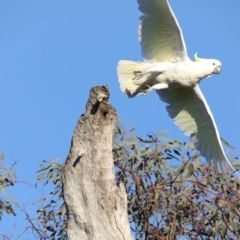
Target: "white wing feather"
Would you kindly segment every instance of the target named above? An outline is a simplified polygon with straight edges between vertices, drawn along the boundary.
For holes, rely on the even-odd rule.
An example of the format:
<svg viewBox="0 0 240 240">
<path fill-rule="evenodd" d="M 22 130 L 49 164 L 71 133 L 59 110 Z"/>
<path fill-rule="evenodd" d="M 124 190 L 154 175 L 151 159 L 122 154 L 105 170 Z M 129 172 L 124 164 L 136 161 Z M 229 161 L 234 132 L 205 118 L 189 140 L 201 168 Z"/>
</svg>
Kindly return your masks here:
<svg viewBox="0 0 240 240">
<path fill-rule="evenodd" d="M 166 108 L 170 116 L 178 127 L 187 135 L 188 135 L 195 146 L 206 159 L 209 163 L 213 163 L 216 170 L 224 171 L 227 162 L 233 170 L 235 170 L 227 158 L 224 152 L 219 134 L 213 116 L 207 103 L 198 85 L 193 88 L 174 88 L 170 87 L 165 89 L 157 90 L 157 92 L 162 100 L 168 104 Z M 190 61 L 188 57 L 186 47 L 181 28 L 167 0 L 138 0 L 139 9 L 144 15 L 140 18 L 139 31 L 139 38 L 142 50 L 142 54 L 144 61 L 149 63 L 164 62 L 171 62 L 173 63 Z M 128 75 L 134 73 L 127 68 L 120 65 L 118 69 L 122 75 L 122 82 L 129 81 L 132 85 L 129 87 L 133 88 L 132 78 Z"/>
<path fill-rule="evenodd" d="M 193 88 L 177 88 L 165 89 L 157 91 L 160 97 L 160 99 L 168 104 L 166 108 L 170 116 L 174 121 L 177 126 L 188 136 L 190 136 L 191 141 L 193 142 L 195 146 L 206 159 L 209 163 L 212 162 L 217 170 L 221 169 L 223 172 L 225 164 L 224 163 L 228 163 L 233 170 L 235 170 L 227 158 L 224 152 L 218 130 L 212 114 L 208 105 L 198 85 Z"/>
<path fill-rule="evenodd" d="M 181 29 L 175 16 L 167 0 L 138 0 L 139 10 L 144 14 L 140 19 L 139 30 L 139 39 L 141 44 L 142 50 L 142 55 L 146 63 L 147 62 L 165 62 L 163 61 L 174 62 L 183 61 L 188 59 L 187 52 L 184 40 Z"/>
</svg>

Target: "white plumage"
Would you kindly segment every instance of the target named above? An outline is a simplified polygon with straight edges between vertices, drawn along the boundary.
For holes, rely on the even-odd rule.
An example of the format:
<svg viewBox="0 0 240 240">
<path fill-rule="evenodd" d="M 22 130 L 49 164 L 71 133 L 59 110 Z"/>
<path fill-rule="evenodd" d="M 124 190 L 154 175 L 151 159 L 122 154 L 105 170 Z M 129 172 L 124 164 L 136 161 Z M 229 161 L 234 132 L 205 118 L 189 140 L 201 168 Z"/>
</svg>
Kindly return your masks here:
<svg viewBox="0 0 240 240">
<path fill-rule="evenodd" d="M 161 100 L 167 103 L 167 110 L 169 115 L 175 123 L 191 140 L 195 146 L 206 159 L 209 163 L 213 163 L 216 170 L 224 171 L 227 162 L 234 171 L 233 167 L 225 155 L 215 121 L 206 100 L 199 87 L 199 82 L 204 78 L 210 77 L 213 74 L 220 74 L 221 70 L 221 62 L 215 59 L 203 59 L 199 58 L 195 54 L 195 61 L 191 61 L 188 56 L 182 31 L 174 14 L 167 0 L 138 0 L 139 9 L 143 14 L 140 19 L 139 28 L 139 40 L 141 45 L 144 62 L 136 62 L 123 60 L 119 61 L 117 71 L 121 90 L 129 97 L 147 94 L 155 89 Z"/>
</svg>

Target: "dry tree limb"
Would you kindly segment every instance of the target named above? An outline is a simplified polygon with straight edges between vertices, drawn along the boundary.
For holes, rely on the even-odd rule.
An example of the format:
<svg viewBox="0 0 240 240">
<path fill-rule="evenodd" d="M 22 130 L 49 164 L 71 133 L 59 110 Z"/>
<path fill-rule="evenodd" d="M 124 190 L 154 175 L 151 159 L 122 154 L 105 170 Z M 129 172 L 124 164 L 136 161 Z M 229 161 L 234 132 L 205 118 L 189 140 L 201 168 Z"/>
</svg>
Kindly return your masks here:
<svg viewBox="0 0 240 240">
<path fill-rule="evenodd" d="M 127 200 L 125 190 L 123 186 L 119 188 L 115 185 L 113 167 L 112 149 L 113 131 L 117 116 L 116 110 L 109 104 L 108 99 L 110 95 L 107 86 L 96 86 L 91 89 L 85 112 L 79 119 L 73 135 L 70 150 L 62 173 L 63 179 L 63 189 L 64 199 L 67 207 L 68 221 L 67 234 L 69 240 L 83 240 L 87 239 L 92 240 L 119 240 L 123 239 L 128 240 L 132 239 L 127 214 Z"/>
</svg>

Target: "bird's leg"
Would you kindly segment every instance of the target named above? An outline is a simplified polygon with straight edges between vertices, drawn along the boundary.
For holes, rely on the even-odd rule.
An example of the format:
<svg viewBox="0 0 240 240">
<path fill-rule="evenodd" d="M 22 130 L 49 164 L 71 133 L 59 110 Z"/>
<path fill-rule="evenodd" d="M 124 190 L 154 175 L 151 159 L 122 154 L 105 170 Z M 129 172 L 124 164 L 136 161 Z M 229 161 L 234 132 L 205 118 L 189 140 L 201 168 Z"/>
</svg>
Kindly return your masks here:
<svg viewBox="0 0 240 240">
<path fill-rule="evenodd" d="M 134 72 L 135 76 L 133 79 L 133 82 L 137 84 L 142 83 L 143 83 L 148 80 L 148 79 L 150 75 L 150 73 L 142 72 Z"/>
<path fill-rule="evenodd" d="M 156 84 L 152 86 L 147 85 L 146 87 L 148 87 L 148 89 L 142 91 L 141 93 L 142 95 L 146 95 L 148 94 L 153 90 L 158 90 L 168 88 L 168 85 L 165 83 L 159 83 L 157 84 Z"/>
<path fill-rule="evenodd" d="M 164 83 L 159 83 L 154 85 L 150 88 L 157 90 L 164 89 L 168 88 L 168 84 Z"/>
</svg>

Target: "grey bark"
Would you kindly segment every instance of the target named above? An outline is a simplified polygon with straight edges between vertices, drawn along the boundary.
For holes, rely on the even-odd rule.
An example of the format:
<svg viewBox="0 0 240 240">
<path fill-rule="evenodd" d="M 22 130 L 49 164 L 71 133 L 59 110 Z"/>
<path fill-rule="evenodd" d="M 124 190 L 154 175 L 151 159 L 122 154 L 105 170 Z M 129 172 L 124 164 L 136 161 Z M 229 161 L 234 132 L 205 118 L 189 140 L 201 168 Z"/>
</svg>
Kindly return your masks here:
<svg viewBox="0 0 240 240">
<path fill-rule="evenodd" d="M 113 131 L 117 116 L 115 109 L 109 104 L 108 99 L 110 95 L 107 86 L 96 86 L 90 90 L 90 96 L 87 103 L 85 113 L 81 115 L 77 123 L 72 139 L 70 150 L 62 173 L 63 179 L 63 192 L 68 214 L 68 218 L 67 235 L 69 240 L 83 240 L 87 239 L 92 240 L 98 239 L 105 240 L 119 240 L 123 239 L 127 240 L 132 239 L 127 214 L 127 200 L 124 186 L 116 187 L 114 180 L 112 149 Z"/>
</svg>

